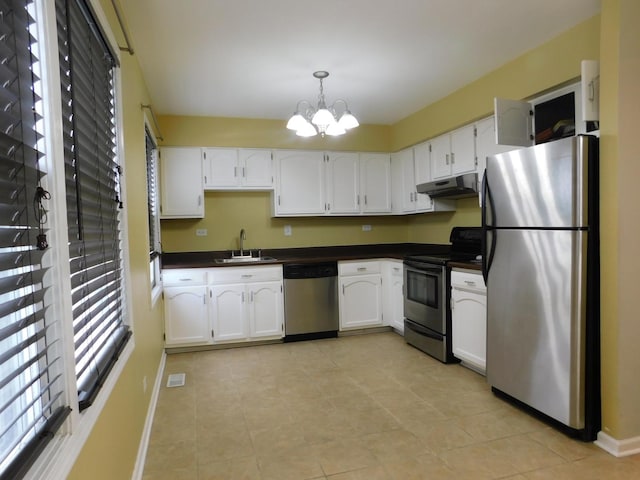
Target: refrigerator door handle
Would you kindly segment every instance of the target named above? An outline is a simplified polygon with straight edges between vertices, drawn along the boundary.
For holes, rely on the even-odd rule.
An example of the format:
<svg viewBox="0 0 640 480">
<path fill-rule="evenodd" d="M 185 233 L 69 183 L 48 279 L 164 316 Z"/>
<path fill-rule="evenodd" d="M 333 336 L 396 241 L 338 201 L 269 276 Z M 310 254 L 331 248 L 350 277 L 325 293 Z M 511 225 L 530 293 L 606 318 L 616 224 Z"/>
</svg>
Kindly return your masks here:
<svg viewBox="0 0 640 480">
<path fill-rule="evenodd" d="M 495 252 L 497 236 L 497 231 L 489 226 L 487 222 L 487 208 L 490 208 L 491 218 L 493 222 L 495 219 L 495 210 L 492 202 L 490 189 L 487 176 L 487 172 L 486 169 L 482 181 L 482 197 L 483 199 L 481 213 L 481 222 L 483 231 L 481 247 L 482 259 L 482 275 L 486 286 L 488 282 L 488 275 Z M 492 238 L 491 244 L 489 249 L 489 232 L 491 232 Z"/>
</svg>

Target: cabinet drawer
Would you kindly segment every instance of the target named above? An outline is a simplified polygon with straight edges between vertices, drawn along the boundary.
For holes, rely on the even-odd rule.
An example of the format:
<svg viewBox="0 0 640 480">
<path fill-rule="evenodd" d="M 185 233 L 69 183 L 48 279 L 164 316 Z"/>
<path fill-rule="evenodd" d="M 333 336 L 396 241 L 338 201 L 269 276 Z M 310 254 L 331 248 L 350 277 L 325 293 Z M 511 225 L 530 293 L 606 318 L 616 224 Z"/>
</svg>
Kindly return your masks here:
<svg viewBox="0 0 640 480">
<path fill-rule="evenodd" d="M 248 267 L 222 267 L 209 270 L 208 284 L 222 284 L 243 283 L 269 281 L 279 281 L 283 279 L 282 268 L 281 264 L 276 266 Z"/>
<path fill-rule="evenodd" d="M 362 275 L 368 274 L 381 273 L 381 265 L 380 261 L 376 260 L 370 261 L 343 262 L 339 262 L 338 266 L 339 270 L 339 276 Z"/>
<path fill-rule="evenodd" d="M 481 273 L 474 273 L 470 271 L 453 269 L 451 275 L 451 284 L 452 288 L 462 288 L 482 291 L 486 292 L 486 289 L 483 278 Z"/>
<path fill-rule="evenodd" d="M 177 286 L 200 285 L 206 285 L 206 277 L 207 273 L 206 269 L 164 269 L 162 272 L 162 281 L 164 286 Z"/>
</svg>

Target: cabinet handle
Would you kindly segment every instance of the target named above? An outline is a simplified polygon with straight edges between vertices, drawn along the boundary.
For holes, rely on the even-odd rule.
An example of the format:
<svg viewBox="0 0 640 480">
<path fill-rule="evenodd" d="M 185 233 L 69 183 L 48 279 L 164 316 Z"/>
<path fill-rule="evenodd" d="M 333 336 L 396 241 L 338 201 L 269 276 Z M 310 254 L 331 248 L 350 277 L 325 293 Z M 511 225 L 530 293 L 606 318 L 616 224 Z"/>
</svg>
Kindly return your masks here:
<svg viewBox="0 0 640 480">
<path fill-rule="evenodd" d="M 242 169 L 242 176 L 246 178 L 246 169 L 244 166 Z"/>
<path fill-rule="evenodd" d="M 367 205 L 367 196 L 365 193 L 364 198 L 364 204 Z"/>
<path fill-rule="evenodd" d="M 476 286 L 476 282 L 474 281 L 465 280 L 464 282 L 469 286 Z"/>
<path fill-rule="evenodd" d="M 445 157 L 445 161 L 446 165 L 449 165 L 449 154 L 446 154 Z"/>
<path fill-rule="evenodd" d="M 207 177 L 205 174 L 204 179 L 204 183 L 207 184 L 208 182 L 207 181 Z"/>
<path fill-rule="evenodd" d="M 400 270 L 400 268 L 398 267 L 393 267 L 393 269 L 395 272 L 399 272 Z"/>
<path fill-rule="evenodd" d="M 455 154 L 453 151 L 451 154 L 451 164 L 453 165 L 455 162 Z"/>
<path fill-rule="evenodd" d="M 241 278 L 251 278 L 254 276 L 251 274 L 243 274 L 242 273 Z"/>
<path fill-rule="evenodd" d="M 345 286 L 343 285 L 342 288 L 342 292 L 344 296 L 345 293 Z"/>
<path fill-rule="evenodd" d="M 237 174 L 237 167 L 234 167 L 234 177 L 235 177 L 239 176 Z"/>
<path fill-rule="evenodd" d="M 367 268 L 365 267 L 358 267 L 357 270 L 359 272 L 363 272 L 367 270 Z"/>
<path fill-rule="evenodd" d="M 278 195 L 278 203 L 279 207 L 281 203 L 280 200 L 280 195 Z"/>
<path fill-rule="evenodd" d="M 254 299 L 254 293 L 252 290 L 250 293 L 250 303 L 253 303 Z"/>
<path fill-rule="evenodd" d="M 360 197 L 358 194 L 357 199 L 357 204 L 359 207 L 360 203 Z"/>
<path fill-rule="evenodd" d="M 201 206 L 202 204 L 202 200 L 201 195 L 198 195 L 198 206 Z"/>
<path fill-rule="evenodd" d="M 241 300 L 244 304 L 245 300 L 245 294 L 246 293 L 242 292 Z"/>
</svg>

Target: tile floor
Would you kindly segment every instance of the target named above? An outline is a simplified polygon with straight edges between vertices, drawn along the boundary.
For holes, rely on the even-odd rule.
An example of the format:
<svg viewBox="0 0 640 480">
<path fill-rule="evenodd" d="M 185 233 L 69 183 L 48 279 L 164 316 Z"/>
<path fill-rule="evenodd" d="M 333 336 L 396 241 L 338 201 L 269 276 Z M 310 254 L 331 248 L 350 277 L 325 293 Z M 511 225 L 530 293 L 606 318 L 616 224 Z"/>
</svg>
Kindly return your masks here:
<svg viewBox="0 0 640 480">
<path fill-rule="evenodd" d="M 329 479 L 333 480 L 440 479 L 581 479 L 640 479 L 640 455 L 618 459 L 591 444 L 573 441 L 493 396 L 483 377 L 459 365 L 444 365 L 406 344 L 401 336 L 389 332 L 324 340 L 168 355 L 163 384 L 170 373 L 186 373 L 186 386 L 160 389 L 144 472 L 143 480 L 242 480 L 278 480 Z"/>
</svg>

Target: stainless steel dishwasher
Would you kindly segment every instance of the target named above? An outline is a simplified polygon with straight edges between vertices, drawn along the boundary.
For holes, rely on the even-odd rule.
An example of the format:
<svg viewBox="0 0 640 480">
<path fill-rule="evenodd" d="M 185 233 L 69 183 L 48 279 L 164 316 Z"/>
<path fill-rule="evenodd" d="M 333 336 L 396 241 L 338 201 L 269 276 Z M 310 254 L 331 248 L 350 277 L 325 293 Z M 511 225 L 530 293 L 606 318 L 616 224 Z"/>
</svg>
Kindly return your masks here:
<svg viewBox="0 0 640 480">
<path fill-rule="evenodd" d="M 285 328 L 285 342 L 323 338 L 336 337 L 339 325 L 338 288 L 338 273 L 337 262 L 332 262 L 285 264 L 283 268 L 284 284 Z"/>
</svg>

